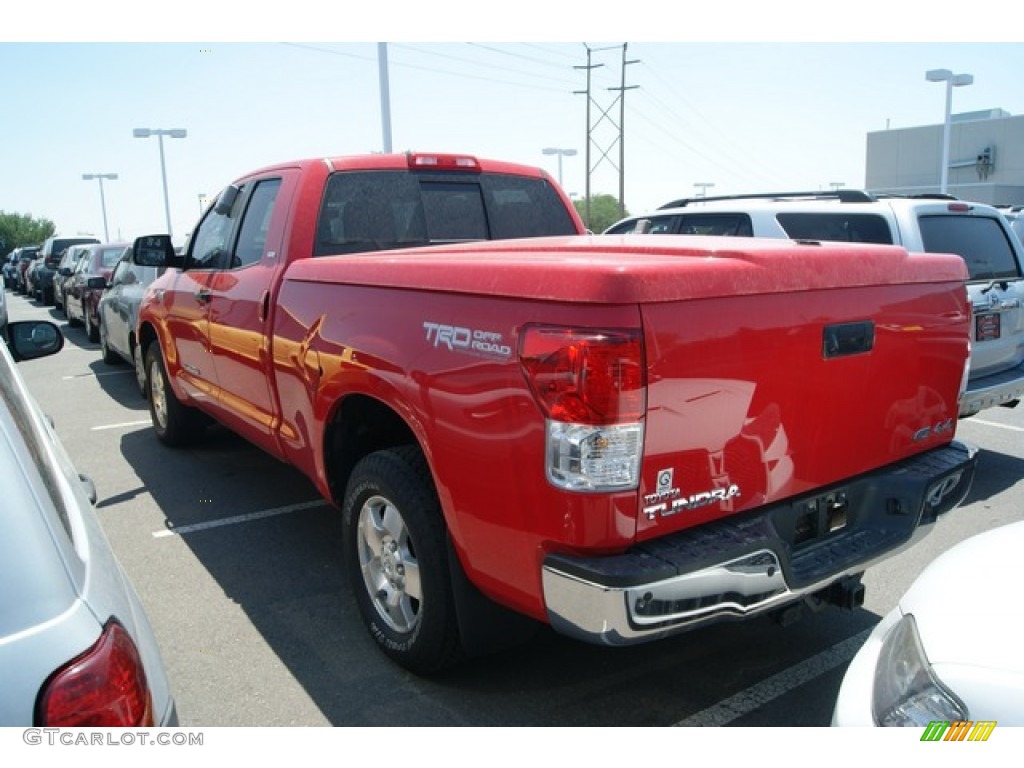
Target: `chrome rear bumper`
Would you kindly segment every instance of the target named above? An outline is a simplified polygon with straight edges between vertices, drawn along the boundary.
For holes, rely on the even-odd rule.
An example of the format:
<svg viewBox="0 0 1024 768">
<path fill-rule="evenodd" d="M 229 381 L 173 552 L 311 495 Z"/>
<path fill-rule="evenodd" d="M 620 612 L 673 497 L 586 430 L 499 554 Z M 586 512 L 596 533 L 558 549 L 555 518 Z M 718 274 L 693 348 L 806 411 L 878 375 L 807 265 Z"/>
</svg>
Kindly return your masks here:
<svg viewBox="0 0 1024 768">
<path fill-rule="evenodd" d="M 817 493 L 637 545 L 620 556 L 589 558 L 552 554 L 543 561 L 542 580 L 549 621 L 557 631 L 597 644 L 626 645 L 675 634 L 712 621 L 763 613 L 820 591 L 904 549 L 926 533 L 937 517 L 961 503 L 970 489 L 977 457 L 975 447 L 955 442 Z M 851 502 L 842 527 L 822 526 L 821 536 L 806 537 L 807 517 L 820 507 L 821 495 L 840 493 Z"/>
</svg>

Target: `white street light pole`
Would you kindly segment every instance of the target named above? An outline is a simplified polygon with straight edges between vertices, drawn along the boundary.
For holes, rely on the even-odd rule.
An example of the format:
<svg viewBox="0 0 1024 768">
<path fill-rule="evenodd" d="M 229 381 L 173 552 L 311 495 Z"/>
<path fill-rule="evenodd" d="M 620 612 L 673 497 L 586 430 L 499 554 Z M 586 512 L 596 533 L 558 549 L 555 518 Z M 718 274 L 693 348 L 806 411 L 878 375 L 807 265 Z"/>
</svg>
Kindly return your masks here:
<svg viewBox="0 0 1024 768">
<path fill-rule="evenodd" d="M 103 220 L 104 234 L 104 242 L 110 242 L 108 228 L 107 217 L 105 205 L 105 198 L 103 188 L 103 179 L 114 180 L 118 179 L 118 174 L 114 173 L 106 173 L 104 174 L 82 174 L 82 179 L 87 181 L 94 179 L 98 181 L 101 200 L 101 208 Z"/>
<path fill-rule="evenodd" d="M 164 198 L 167 233 L 169 237 L 173 237 L 171 221 L 163 144 L 163 136 L 166 135 L 172 138 L 187 138 L 187 129 L 155 129 L 137 128 L 133 130 L 133 138 L 148 138 L 153 135 L 158 136 Z"/>
<path fill-rule="evenodd" d="M 558 159 L 558 182 L 560 187 L 563 186 L 562 167 L 562 158 L 574 156 L 578 153 L 576 149 L 555 148 L 549 147 L 542 150 L 543 155 L 557 155 Z"/>
<path fill-rule="evenodd" d="M 955 74 L 946 68 L 926 71 L 926 79 L 931 82 L 946 82 L 946 91 L 943 134 L 942 143 L 942 156 L 940 172 L 940 193 L 945 194 L 947 190 L 950 144 L 950 135 L 952 104 L 952 88 L 971 85 L 973 81 L 973 74 Z"/>
</svg>

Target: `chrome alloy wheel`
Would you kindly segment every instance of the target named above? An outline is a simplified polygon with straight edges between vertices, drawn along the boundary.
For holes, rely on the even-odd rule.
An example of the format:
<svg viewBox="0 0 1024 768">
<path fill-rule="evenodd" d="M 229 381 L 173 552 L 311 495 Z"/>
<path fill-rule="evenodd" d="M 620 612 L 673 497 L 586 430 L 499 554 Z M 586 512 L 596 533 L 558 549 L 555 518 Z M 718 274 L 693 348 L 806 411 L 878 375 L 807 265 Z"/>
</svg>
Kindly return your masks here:
<svg viewBox="0 0 1024 768">
<path fill-rule="evenodd" d="M 393 630 L 400 633 L 411 633 L 419 622 L 422 603 L 422 592 L 419 567 L 414 546 L 401 513 L 388 499 L 375 495 L 366 500 L 359 512 L 357 535 L 359 564 L 368 596 L 382 620 Z"/>
</svg>

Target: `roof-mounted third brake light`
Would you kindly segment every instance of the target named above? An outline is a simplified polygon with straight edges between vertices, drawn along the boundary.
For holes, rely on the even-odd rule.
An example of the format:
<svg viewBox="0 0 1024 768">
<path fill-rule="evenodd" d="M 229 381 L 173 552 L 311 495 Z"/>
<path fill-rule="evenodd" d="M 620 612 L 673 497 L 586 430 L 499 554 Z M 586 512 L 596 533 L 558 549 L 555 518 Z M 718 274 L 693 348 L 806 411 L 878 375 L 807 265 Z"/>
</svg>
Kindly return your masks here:
<svg viewBox="0 0 1024 768">
<path fill-rule="evenodd" d="M 462 155 L 432 154 L 415 154 L 411 153 L 407 156 L 410 169 L 417 169 L 429 168 L 451 170 L 480 171 L 480 166 L 478 161 L 475 157 Z"/>
</svg>

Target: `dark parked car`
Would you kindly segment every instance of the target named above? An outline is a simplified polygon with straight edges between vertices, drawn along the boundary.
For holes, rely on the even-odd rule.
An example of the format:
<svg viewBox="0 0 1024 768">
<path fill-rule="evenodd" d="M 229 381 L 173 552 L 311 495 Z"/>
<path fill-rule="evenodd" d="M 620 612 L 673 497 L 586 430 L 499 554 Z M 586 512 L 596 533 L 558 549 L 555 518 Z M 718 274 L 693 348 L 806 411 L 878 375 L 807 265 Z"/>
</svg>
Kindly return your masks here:
<svg viewBox="0 0 1024 768">
<path fill-rule="evenodd" d="M 15 249 L 17 260 L 14 269 L 14 278 L 12 288 L 18 293 L 24 294 L 26 290 L 25 273 L 32 261 L 34 261 L 40 248 L 39 246 L 25 246 Z"/>
<path fill-rule="evenodd" d="M 65 250 L 54 276 L 54 302 L 56 307 L 66 315 L 65 307 L 66 297 L 66 284 L 68 279 L 72 274 L 79 260 L 89 248 L 85 245 L 75 245 L 69 247 Z"/>
<path fill-rule="evenodd" d="M 97 311 L 99 301 L 117 263 L 126 251 L 131 251 L 131 243 L 108 243 L 91 245 L 79 261 L 74 271 L 65 284 L 65 313 L 71 326 L 84 325 L 90 341 L 99 342 L 99 327 Z"/>
<path fill-rule="evenodd" d="M 33 298 L 37 298 L 38 290 L 40 269 L 43 264 L 43 258 L 37 254 L 35 258 L 31 261 L 25 271 L 25 295 Z"/>
<path fill-rule="evenodd" d="M 7 287 L 13 289 L 15 272 L 18 259 L 17 253 L 13 251 L 4 257 L 2 272 L 5 283 Z"/>
<path fill-rule="evenodd" d="M 57 353 L 65 342 L 58 326 L 46 321 L 11 322 L 0 343 L 0 486 L 4 491 L 0 509 L 0 651 L 0 727 L 85 727 L 90 728 L 172 726 L 179 724 L 174 700 L 156 639 L 141 602 L 112 551 L 93 508 L 95 489 L 77 473 L 52 427 L 28 391 L 13 362 Z"/>
<path fill-rule="evenodd" d="M 79 237 L 67 237 L 55 236 L 47 239 L 41 247 L 39 255 L 42 259 L 42 263 L 36 268 L 32 283 L 32 295 L 46 306 L 54 302 L 54 277 L 59 263 L 66 249 L 71 246 L 82 244 L 96 244 L 100 242 L 97 238 L 85 236 Z"/>
<path fill-rule="evenodd" d="M 134 365 L 140 392 L 145 395 L 146 388 L 144 361 L 136 353 L 136 342 L 135 333 L 139 306 L 146 289 L 164 270 L 153 267 L 145 267 L 134 264 L 131 259 L 132 253 L 129 249 L 115 267 L 108 285 L 100 300 L 98 310 L 99 339 L 104 363 L 130 362 Z"/>
</svg>

